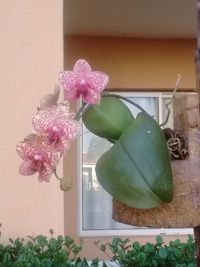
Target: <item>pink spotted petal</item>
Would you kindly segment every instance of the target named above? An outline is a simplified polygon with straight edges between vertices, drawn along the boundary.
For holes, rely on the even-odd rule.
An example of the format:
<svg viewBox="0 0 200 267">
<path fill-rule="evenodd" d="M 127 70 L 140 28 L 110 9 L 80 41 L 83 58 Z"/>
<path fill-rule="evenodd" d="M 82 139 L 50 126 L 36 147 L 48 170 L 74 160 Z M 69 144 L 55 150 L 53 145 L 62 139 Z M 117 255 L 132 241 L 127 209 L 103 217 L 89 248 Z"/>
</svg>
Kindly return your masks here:
<svg viewBox="0 0 200 267">
<path fill-rule="evenodd" d="M 36 135 L 35 134 L 31 134 L 26 137 L 25 137 L 24 141 L 18 143 L 16 147 L 16 150 L 21 159 L 27 159 L 27 155 L 31 153 L 31 151 L 32 147 L 27 144 L 31 143 L 34 140 Z"/>
<path fill-rule="evenodd" d="M 39 171 L 39 174 L 38 178 L 39 182 L 44 182 L 42 181 L 49 182 L 50 182 L 50 177 L 53 173 L 53 168 L 47 164 L 44 164 L 44 168 L 43 166 L 42 170 Z"/>
<path fill-rule="evenodd" d="M 73 113 L 69 112 L 68 108 L 63 105 L 58 105 L 43 110 L 39 110 L 33 119 L 33 125 L 35 130 L 40 134 L 46 135 L 50 146 L 54 147 L 54 148 L 57 152 L 62 153 L 69 148 L 69 141 L 75 139 L 80 130 L 80 123 L 73 119 L 74 115 Z"/>
<path fill-rule="evenodd" d="M 72 89 L 71 90 L 69 89 L 67 90 L 66 88 L 64 91 L 64 99 L 67 100 L 78 100 L 80 98 L 81 94 L 79 90 L 77 89 L 79 88 L 76 88 Z"/>
<path fill-rule="evenodd" d="M 48 147 L 47 138 L 43 135 L 34 135 L 32 134 L 25 138 L 24 141 L 18 143 L 16 148 L 17 152 L 22 159 L 26 160 L 30 160 L 35 153 L 37 153 L 37 151 L 40 151 L 40 153 L 46 154 L 50 152 L 50 148 Z"/>
<path fill-rule="evenodd" d="M 22 142 L 20 142 L 17 146 L 17 151 L 20 157 L 25 161 L 31 161 L 33 165 L 31 165 L 33 168 L 34 162 L 34 158 L 37 154 L 37 156 L 41 156 L 42 160 L 42 162 L 47 162 L 54 167 L 58 164 L 59 160 L 59 156 L 53 147 L 49 146 L 48 140 L 46 136 L 42 135 L 34 135 L 34 137 L 30 139 L 26 139 Z"/>
<path fill-rule="evenodd" d="M 67 99 L 72 100 L 76 100 L 82 97 L 84 101 L 89 103 L 91 104 L 95 104 L 100 102 L 100 93 L 104 90 L 108 83 L 109 79 L 109 77 L 105 74 L 101 72 L 97 71 L 92 72 L 90 65 L 84 60 L 82 59 L 76 62 L 74 66 L 73 71 L 67 71 L 61 72 L 59 79 L 59 81 L 62 86 L 64 90 L 64 98 Z M 90 91 L 91 92 L 91 96 L 89 96 Z"/>
<path fill-rule="evenodd" d="M 81 128 L 81 126 L 79 122 L 75 120 L 69 120 L 68 123 L 68 125 L 66 133 L 67 139 L 71 141 L 77 138 L 77 136 L 80 132 Z"/>
<path fill-rule="evenodd" d="M 35 130 L 41 133 L 45 133 L 47 129 L 48 129 L 50 125 L 53 125 L 57 123 L 60 124 L 65 124 L 69 116 L 71 116 L 71 114 L 69 112 L 69 106 L 61 105 L 56 105 L 58 106 L 53 106 L 50 108 L 45 109 L 43 110 L 39 110 L 33 118 L 32 122 Z"/>
<path fill-rule="evenodd" d="M 60 71 L 59 80 L 59 81 L 64 90 L 68 91 L 72 89 L 71 88 L 75 87 L 74 86 L 74 82 L 76 79 L 76 75 L 71 71 L 62 71 L 61 73 Z"/>
<path fill-rule="evenodd" d="M 90 74 L 92 72 L 91 67 L 88 62 L 83 59 L 81 59 L 77 61 L 74 66 L 73 71 L 74 73 L 79 75 L 82 76 L 86 76 Z"/>
<path fill-rule="evenodd" d="M 80 94 L 79 87 L 76 86 L 77 81 L 78 79 L 77 75 L 70 71 L 65 71 L 61 72 L 59 77 L 59 81 L 64 90 L 64 99 L 67 100 L 76 100 L 80 98 Z"/>
<path fill-rule="evenodd" d="M 96 91 L 99 92 L 103 91 L 107 85 L 109 81 L 109 77 L 105 74 L 101 72 L 95 71 L 93 72 L 92 72 L 89 78 L 90 87 Z"/>
<path fill-rule="evenodd" d="M 24 141 L 19 143 L 17 147 L 17 151 L 22 159 L 24 160 L 19 169 L 19 173 L 23 175 L 31 175 L 37 172 L 39 173 L 39 180 L 49 181 L 50 177 L 53 172 L 53 171 L 59 162 L 60 158 L 60 154 L 58 154 L 56 150 L 51 146 L 49 146 L 48 140 L 46 136 L 41 134 L 42 135 L 29 135 L 26 139 L 25 137 Z"/>
<path fill-rule="evenodd" d="M 55 144 L 55 148 L 57 152 L 62 153 L 63 153 L 67 150 L 69 149 L 70 145 L 69 141 L 64 137 L 61 137 L 58 143 Z"/>
<path fill-rule="evenodd" d="M 59 163 L 60 159 L 60 155 L 57 155 L 59 154 L 54 151 L 56 150 L 52 151 L 51 152 L 49 155 L 49 161 L 47 163 L 50 165 L 52 169 L 56 169 L 55 168 Z"/>
<path fill-rule="evenodd" d="M 19 173 L 20 175 L 24 175 L 27 176 L 32 175 L 38 171 L 32 169 L 32 162 L 30 161 L 25 161 L 23 162 L 22 162 L 19 168 Z"/>
<path fill-rule="evenodd" d="M 83 96 L 83 101 L 90 104 L 99 104 L 100 102 L 101 97 L 100 93 L 92 89 L 88 89 L 86 93 Z"/>
</svg>

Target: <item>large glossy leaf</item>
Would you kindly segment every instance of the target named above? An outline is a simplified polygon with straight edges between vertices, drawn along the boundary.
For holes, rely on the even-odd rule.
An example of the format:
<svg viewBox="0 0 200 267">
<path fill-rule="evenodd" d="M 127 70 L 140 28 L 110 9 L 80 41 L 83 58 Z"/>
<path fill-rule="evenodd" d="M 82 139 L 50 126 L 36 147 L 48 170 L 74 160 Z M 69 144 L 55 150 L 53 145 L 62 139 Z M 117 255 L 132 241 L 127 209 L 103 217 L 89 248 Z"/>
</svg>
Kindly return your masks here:
<svg viewBox="0 0 200 267">
<path fill-rule="evenodd" d="M 119 99 L 115 97 L 102 97 L 100 105 L 94 105 L 90 106 L 83 116 L 83 122 L 87 129 L 96 135 L 105 138 L 109 140 L 116 140 L 120 137 L 123 132 L 129 125 L 134 119 L 133 115 L 125 104 Z"/>
<path fill-rule="evenodd" d="M 165 138 L 159 126 L 152 117 L 144 113 L 139 113 L 134 123 L 131 124 L 124 132 L 116 143 L 112 146 L 110 150 L 103 155 L 98 161 L 96 165 L 96 173 L 99 181 L 103 188 L 107 191 L 116 199 L 132 207 L 139 208 L 152 208 L 157 206 L 163 202 L 170 202 L 172 199 L 172 194 L 173 182 L 169 156 Z"/>
</svg>

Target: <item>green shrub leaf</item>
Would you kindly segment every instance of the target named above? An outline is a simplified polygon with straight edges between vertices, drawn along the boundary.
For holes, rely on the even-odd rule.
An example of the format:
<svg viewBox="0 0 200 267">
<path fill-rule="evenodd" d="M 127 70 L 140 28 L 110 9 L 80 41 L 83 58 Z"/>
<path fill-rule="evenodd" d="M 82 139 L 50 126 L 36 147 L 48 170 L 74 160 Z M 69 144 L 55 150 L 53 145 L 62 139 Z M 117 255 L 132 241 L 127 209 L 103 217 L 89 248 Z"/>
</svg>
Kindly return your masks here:
<svg viewBox="0 0 200 267">
<path fill-rule="evenodd" d="M 167 258 L 168 254 L 168 252 L 166 248 L 160 248 L 159 253 L 160 258 L 165 259 Z"/>
</svg>

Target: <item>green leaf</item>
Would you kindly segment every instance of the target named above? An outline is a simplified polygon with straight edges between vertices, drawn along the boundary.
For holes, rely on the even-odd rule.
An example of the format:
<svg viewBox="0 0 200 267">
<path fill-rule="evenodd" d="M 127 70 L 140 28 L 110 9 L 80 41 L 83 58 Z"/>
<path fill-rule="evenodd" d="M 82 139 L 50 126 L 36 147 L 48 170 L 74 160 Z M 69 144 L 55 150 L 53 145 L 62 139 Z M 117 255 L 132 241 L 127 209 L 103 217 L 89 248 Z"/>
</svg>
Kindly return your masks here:
<svg viewBox="0 0 200 267">
<path fill-rule="evenodd" d="M 159 252 L 159 256 L 163 259 L 166 259 L 168 255 L 168 253 L 167 248 L 160 248 Z"/>
<path fill-rule="evenodd" d="M 132 114 L 128 108 L 120 99 L 113 97 L 102 97 L 100 105 L 91 105 L 85 113 L 82 118 L 83 122 L 87 129 L 96 135 L 105 138 L 109 140 L 117 140 L 130 123 L 135 119 Z"/>
<path fill-rule="evenodd" d="M 170 202 L 172 198 L 173 181 L 169 155 L 164 135 L 156 121 L 148 114 L 142 112 L 138 114 L 136 119 L 124 132 L 116 143 L 112 146 L 110 150 L 103 154 L 96 164 L 96 172 L 98 180 L 105 190 L 109 193 L 116 199 L 129 206 L 137 208 L 153 208 L 159 205 L 163 202 Z"/>
<path fill-rule="evenodd" d="M 146 261 L 147 257 L 145 253 L 144 252 L 140 252 L 140 254 L 139 252 L 136 258 L 138 262 L 142 264 L 143 263 Z"/>
<path fill-rule="evenodd" d="M 160 236 L 156 236 L 156 242 L 158 245 L 162 245 L 164 243 L 162 237 Z"/>
</svg>

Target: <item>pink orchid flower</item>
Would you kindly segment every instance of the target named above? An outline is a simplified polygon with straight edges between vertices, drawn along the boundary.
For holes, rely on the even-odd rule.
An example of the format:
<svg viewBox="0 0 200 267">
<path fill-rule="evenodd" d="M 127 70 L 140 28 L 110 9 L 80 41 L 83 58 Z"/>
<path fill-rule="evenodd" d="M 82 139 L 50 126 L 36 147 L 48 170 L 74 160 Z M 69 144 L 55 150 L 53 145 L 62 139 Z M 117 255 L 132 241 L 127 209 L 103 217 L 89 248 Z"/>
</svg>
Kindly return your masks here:
<svg viewBox="0 0 200 267">
<path fill-rule="evenodd" d="M 38 172 L 39 175 L 38 178 L 40 182 L 44 181 L 48 182 L 50 181 L 50 177 L 52 174 L 55 168 L 59 162 L 59 157 L 58 153 L 49 146 L 47 140 L 46 136 L 32 134 L 25 138 L 23 142 L 18 143 L 17 147 L 17 151 L 19 155 L 22 159 L 23 161 L 19 169 L 19 173 L 22 175 L 32 175 Z"/>
<path fill-rule="evenodd" d="M 56 151 L 60 153 L 64 152 L 69 148 L 70 142 L 76 138 L 80 130 L 80 126 L 79 122 L 73 119 L 74 113 L 69 113 L 69 107 L 68 103 L 56 105 L 53 105 L 44 109 L 39 110 L 34 117 L 32 122 L 35 130 L 40 134 L 46 135 L 50 146 L 53 146 Z"/>
<path fill-rule="evenodd" d="M 73 71 L 65 71 L 61 72 L 59 77 L 59 81 L 64 90 L 64 98 L 68 100 L 76 100 L 82 97 L 83 101 L 90 104 L 98 104 L 100 101 L 101 96 L 101 92 L 104 90 L 108 83 L 109 79 L 107 75 L 102 72 L 96 71 L 92 71 L 90 66 L 85 60 L 81 59 L 76 62 L 74 66 Z"/>
</svg>

